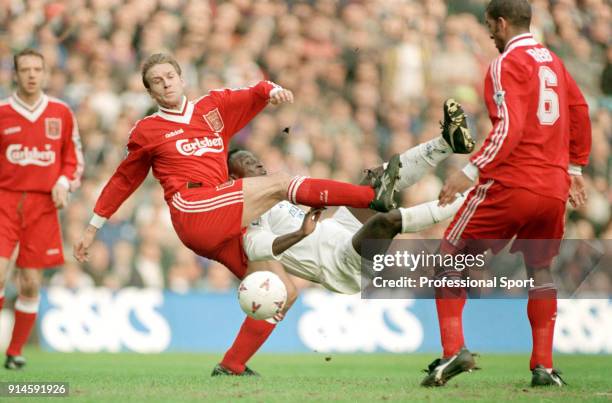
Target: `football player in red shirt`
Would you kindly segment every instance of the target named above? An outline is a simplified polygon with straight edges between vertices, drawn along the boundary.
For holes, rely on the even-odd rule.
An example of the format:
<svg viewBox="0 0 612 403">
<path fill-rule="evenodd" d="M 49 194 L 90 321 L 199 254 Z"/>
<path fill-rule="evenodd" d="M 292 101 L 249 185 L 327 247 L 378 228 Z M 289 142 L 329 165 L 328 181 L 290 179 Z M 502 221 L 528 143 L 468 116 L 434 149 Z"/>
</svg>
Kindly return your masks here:
<svg viewBox="0 0 612 403">
<path fill-rule="evenodd" d="M 533 386 L 564 384 L 558 372 L 553 369 L 552 351 L 558 294 L 549 269 L 552 261 L 557 254 L 564 231 L 565 206 L 569 195 L 573 204 L 583 203 L 585 195 L 580 168 L 588 163 L 591 141 L 591 133 L 588 108 L 583 95 L 559 58 L 552 52 L 537 42 L 529 32 L 531 9 L 528 0 L 492 0 L 486 8 L 486 24 L 501 55 L 491 63 L 485 81 L 484 96 L 493 127 L 480 150 L 474 153 L 467 167 L 448 178 L 440 194 L 440 204 L 445 205 L 453 201 L 456 194 L 465 192 L 478 177 L 478 182 L 446 231 L 441 249 L 442 253 L 480 253 L 489 248 L 497 253 L 516 235 L 511 251 L 523 253 L 528 275 L 536 284 L 529 292 L 528 315 L 532 330 L 533 344 L 530 366 Z M 465 302 L 465 290 L 436 289 L 436 302 L 444 355 L 429 366 L 429 374 L 423 381 L 423 386 L 441 386 L 454 376 L 475 366 L 472 354 L 465 348 L 462 327 L 462 313 Z M 442 275 L 457 276 L 458 271 Z"/>
<path fill-rule="evenodd" d="M 17 91 L 7 99 L 0 102 L 0 310 L 4 301 L 4 289 L 10 259 L 19 244 L 19 250 L 16 262 L 19 294 L 15 306 L 15 321 L 5 363 L 6 369 L 18 369 L 26 365 L 21 351 L 30 334 L 35 321 L 39 303 L 39 292 L 42 276 L 42 269 L 60 266 L 64 262 L 61 235 L 57 211 L 67 205 L 69 192 L 78 188 L 83 168 L 83 161 L 77 124 L 72 112 L 66 104 L 42 92 L 46 71 L 43 55 L 32 49 L 25 49 L 14 56 L 15 77 L 17 85 Z"/>
<path fill-rule="evenodd" d="M 142 66 L 143 85 L 159 106 L 159 111 L 138 121 L 131 131 L 127 147 L 128 153 L 106 185 L 97 201 L 92 218 L 82 237 L 74 246 L 74 254 L 79 262 L 85 261 L 96 232 L 143 181 L 151 169 L 163 188 L 175 230 L 183 243 L 197 254 L 221 262 L 239 278 L 244 278 L 247 270 L 247 260 L 243 247 L 243 229 L 262 214 L 282 200 L 314 207 L 341 205 L 387 211 L 395 207 L 393 198 L 400 165 L 399 156 L 394 156 L 383 173 L 377 179 L 375 187 L 355 185 L 329 180 L 294 177 L 281 173 L 260 177 L 229 180 L 227 156 L 229 142 L 233 136 L 270 103 L 277 104 L 293 102 L 293 93 L 269 81 L 261 81 L 250 88 L 215 90 L 193 101 L 186 100 L 180 66 L 171 56 L 157 53 L 149 57 Z M 253 349 L 264 340 L 275 325 L 247 318 L 243 327 L 246 334 L 253 334 Z"/>
</svg>

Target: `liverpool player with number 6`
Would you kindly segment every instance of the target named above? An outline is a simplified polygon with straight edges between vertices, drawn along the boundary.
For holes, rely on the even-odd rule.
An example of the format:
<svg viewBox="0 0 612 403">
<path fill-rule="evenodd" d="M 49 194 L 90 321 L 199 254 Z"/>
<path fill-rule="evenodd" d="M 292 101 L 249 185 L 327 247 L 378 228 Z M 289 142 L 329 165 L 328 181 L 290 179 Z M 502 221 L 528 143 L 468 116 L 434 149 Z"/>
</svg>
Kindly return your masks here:
<svg viewBox="0 0 612 403">
<path fill-rule="evenodd" d="M 4 301 L 4 287 L 8 270 L 8 262 L 18 244 L 19 250 L 16 262 L 19 294 L 15 306 L 15 321 L 5 363 L 6 369 L 19 369 L 25 365 L 25 360 L 21 355 L 22 347 L 28 338 L 34 325 L 39 303 L 39 292 L 42 276 L 41 269 L 59 266 L 64 263 L 62 242 L 57 210 L 67 205 L 68 193 L 79 187 L 83 166 L 83 161 L 77 124 L 72 112 L 66 104 L 41 92 L 45 77 L 45 62 L 41 53 L 28 48 L 13 56 L 17 89 L 13 95 L 0 103 L 0 310 Z"/>
<path fill-rule="evenodd" d="M 461 253 L 470 248 L 469 253 L 479 253 L 489 248 L 497 253 L 516 235 L 511 251 L 522 252 L 529 278 L 534 279 L 535 286 L 530 290 L 527 311 L 532 330 L 533 346 L 530 365 L 533 386 L 564 384 L 557 372 L 553 369 L 552 350 L 557 301 L 557 293 L 550 271 L 551 260 L 557 255 L 564 229 L 565 207 L 568 197 L 575 206 L 586 200 L 580 168 L 588 163 L 591 141 L 591 131 L 587 104 L 575 82 L 556 55 L 536 41 L 530 33 L 531 9 L 528 0 L 492 0 L 486 8 L 486 24 L 501 55 L 491 63 L 485 81 L 484 96 L 493 126 L 481 149 L 472 156 L 468 165 L 447 180 L 440 194 L 440 204 L 445 205 L 453 201 L 456 194 L 465 192 L 478 177 L 478 182 L 446 231 L 441 252 Z M 475 367 L 472 355 L 465 347 L 462 326 L 462 312 L 466 297 L 464 289 L 457 293 L 447 289 L 436 289 L 436 301 L 444 356 L 429 365 L 429 374 L 423 381 L 423 386 L 441 386 L 454 376 Z M 456 276 L 455 272 L 440 275 Z"/>
</svg>

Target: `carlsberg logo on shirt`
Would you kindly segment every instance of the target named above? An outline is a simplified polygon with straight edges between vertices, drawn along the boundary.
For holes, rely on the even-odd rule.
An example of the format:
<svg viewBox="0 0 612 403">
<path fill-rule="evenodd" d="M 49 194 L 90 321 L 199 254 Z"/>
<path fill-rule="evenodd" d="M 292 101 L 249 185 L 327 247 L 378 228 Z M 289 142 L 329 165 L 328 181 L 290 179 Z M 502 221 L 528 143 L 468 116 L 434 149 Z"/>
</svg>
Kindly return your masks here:
<svg viewBox="0 0 612 403">
<path fill-rule="evenodd" d="M 51 150 L 51 145 L 47 144 L 44 146 L 46 150 L 40 150 L 35 146 L 30 148 L 21 144 L 10 144 L 6 150 L 6 158 L 11 163 L 22 166 L 32 165 L 39 166 L 48 166 L 54 164 L 55 160 L 55 151 Z"/>
<path fill-rule="evenodd" d="M 195 155 L 196 156 L 201 156 L 206 153 L 210 152 L 215 153 L 221 153 L 224 149 L 223 139 L 215 132 L 216 137 L 212 138 L 205 137 L 201 139 L 197 138 L 176 140 L 176 147 L 180 154 L 187 156 Z"/>
</svg>

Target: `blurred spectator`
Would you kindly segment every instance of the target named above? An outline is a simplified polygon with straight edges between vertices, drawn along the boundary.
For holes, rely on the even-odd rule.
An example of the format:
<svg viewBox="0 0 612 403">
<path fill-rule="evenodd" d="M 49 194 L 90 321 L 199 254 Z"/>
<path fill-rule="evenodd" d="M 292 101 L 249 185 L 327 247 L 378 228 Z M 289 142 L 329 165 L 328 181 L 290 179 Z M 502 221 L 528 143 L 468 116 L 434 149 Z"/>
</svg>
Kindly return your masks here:
<svg viewBox="0 0 612 403">
<path fill-rule="evenodd" d="M 94 282 L 91 276 L 84 272 L 78 264 L 72 260 L 67 260 L 62 270 L 56 272 L 51 278 L 49 282 L 49 286 L 60 287 L 64 287 L 73 290 L 79 290 L 85 288 L 94 287 Z"/>
</svg>

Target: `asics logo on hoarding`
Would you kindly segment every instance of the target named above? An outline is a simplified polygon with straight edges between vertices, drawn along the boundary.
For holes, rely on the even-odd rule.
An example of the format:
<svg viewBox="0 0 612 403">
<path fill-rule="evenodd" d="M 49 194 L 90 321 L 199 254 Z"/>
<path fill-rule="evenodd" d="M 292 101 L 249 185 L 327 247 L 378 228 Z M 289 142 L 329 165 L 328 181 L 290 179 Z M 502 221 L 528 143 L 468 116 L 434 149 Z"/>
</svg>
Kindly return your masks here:
<svg viewBox="0 0 612 403">
<path fill-rule="evenodd" d="M 184 139 L 176 141 L 176 147 L 180 154 L 187 156 L 201 156 L 206 153 L 221 153 L 224 149 L 223 139 L 216 133 L 213 139 L 206 137 L 202 138 Z"/>
<path fill-rule="evenodd" d="M 6 150 L 6 158 L 11 163 L 22 166 L 32 165 L 39 166 L 47 166 L 52 165 L 55 161 L 55 151 L 51 150 L 51 145 L 46 144 L 44 150 L 40 150 L 35 146 L 30 148 L 21 144 L 10 144 Z"/>
</svg>

